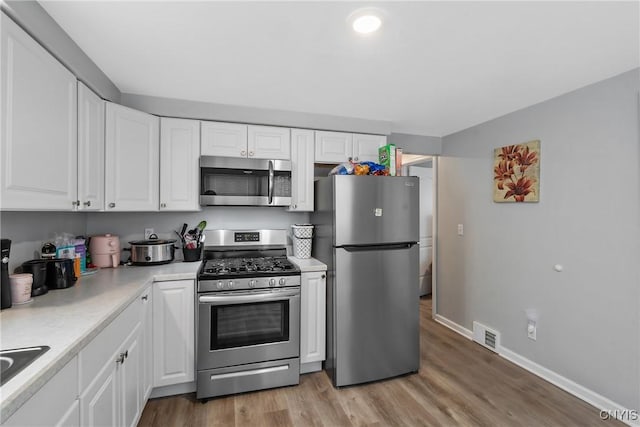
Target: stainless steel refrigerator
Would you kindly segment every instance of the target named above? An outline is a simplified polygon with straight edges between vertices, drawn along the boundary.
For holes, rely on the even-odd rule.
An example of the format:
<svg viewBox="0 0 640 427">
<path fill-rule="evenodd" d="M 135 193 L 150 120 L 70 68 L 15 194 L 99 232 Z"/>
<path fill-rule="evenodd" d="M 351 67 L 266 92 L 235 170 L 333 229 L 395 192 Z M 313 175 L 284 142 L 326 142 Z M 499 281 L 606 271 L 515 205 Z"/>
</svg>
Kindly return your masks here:
<svg viewBox="0 0 640 427">
<path fill-rule="evenodd" d="M 313 256 L 327 264 L 327 357 L 325 368 L 336 387 L 373 381 L 419 371 L 419 245 L 419 181 L 416 177 L 342 176 L 331 176 L 315 181 L 315 211 L 311 217 L 316 229 L 313 244 Z"/>
</svg>

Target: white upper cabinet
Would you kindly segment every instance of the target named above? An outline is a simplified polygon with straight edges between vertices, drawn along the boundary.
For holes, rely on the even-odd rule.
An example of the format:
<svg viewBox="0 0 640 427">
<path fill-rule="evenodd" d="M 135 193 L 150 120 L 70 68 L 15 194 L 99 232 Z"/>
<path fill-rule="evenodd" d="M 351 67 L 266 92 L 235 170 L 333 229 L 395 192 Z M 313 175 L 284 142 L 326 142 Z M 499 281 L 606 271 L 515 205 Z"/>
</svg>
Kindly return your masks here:
<svg viewBox="0 0 640 427">
<path fill-rule="evenodd" d="M 98 211 L 104 209 L 104 160 L 105 117 L 105 102 L 82 83 L 78 81 L 78 202 L 78 210 L 87 211 Z"/>
<path fill-rule="evenodd" d="M 194 120 L 167 118 L 162 117 L 160 123 L 160 211 L 195 211 L 200 209 L 199 202 L 199 165 L 200 143 L 200 121 Z"/>
<path fill-rule="evenodd" d="M 387 137 L 383 135 L 371 135 L 360 133 L 330 132 L 321 131 L 316 131 L 316 163 L 339 163 L 346 162 L 350 157 L 356 162 L 361 162 L 365 161 L 378 162 L 378 149 L 387 143 Z"/>
<path fill-rule="evenodd" d="M 242 124 L 201 121 L 201 154 L 209 156 L 240 157 L 247 157 L 247 124 Z"/>
<path fill-rule="evenodd" d="M 252 158 L 289 160 L 291 156 L 290 129 L 280 127 L 248 125 L 247 157 Z"/>
<path fill-rule="evenodd" d="M 263 126 L 229 123 L 201 121 L 201 155 L 211 156 L 289 160 L 291 155 L 290 140 L 290 128 Z"/>
<path fill-rule="evenodd" d="M 353 161 L 370 161 L 378 163 L 379 155 L 378 151 L 379 147 L 386 145 L 387 138 L 383 135 L 353 134 Z"/>
<path fill-rule="evenodd" d="M 159 207 L 159 118 L 149 114 L 108 102 L 106 106 L 105 157 L 105 197 L 106 211 L 157 211 Z"/>
<path fill-rule="evenodd" d="M 1 51 L 0 64 L 2 102 L 0 168 L 1 209 L 60 210 L 75 210 L 77 196 L 77 87 L 76 78 L 41 46 L 4 14 L 1 14 Z"/>
<path fill-rule="evenodd" d="M 348 158 L 353 157 L 353 137 L 351 133 L 320 131 L 315 131 L 315 162 L 322 163 L 339 163 L 346 162 Z"/>
<path fill-rule="evenodd" d="M 291 129 L 291 150 L 292 172 L 292 201 L 288 211 L 314 211 L 314 189 L 313 185 L 314 175 L 314 130 Z"/>
</svg>

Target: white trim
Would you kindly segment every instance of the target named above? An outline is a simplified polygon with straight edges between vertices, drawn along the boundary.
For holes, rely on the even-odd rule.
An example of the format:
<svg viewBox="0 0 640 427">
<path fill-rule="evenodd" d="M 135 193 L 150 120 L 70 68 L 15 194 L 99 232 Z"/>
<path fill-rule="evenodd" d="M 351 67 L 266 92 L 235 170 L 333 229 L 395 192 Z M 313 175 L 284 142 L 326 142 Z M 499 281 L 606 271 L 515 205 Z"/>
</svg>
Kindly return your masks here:
<svg viewBox="0 0 640 427">
<path fill-rule="evenodd" d="M 432 209 L 432 269 L 431 273 L 432 277 L 432 318 L 436 320 L 438 315 L 437 292 L 437 284 L 438 270 L 437 266 L 438 254 L 438 237 L 437 239 L 438 231 L 437 227 L 438 197 L 438 172 L 439 156 L 433 156 L 432 163 L 432 199 L 433 197 Z"/>
<path fill-rule="evenodd" d="M 640 426 L 640 420 L 632 421 L 621 417 L 623 413 L 629 413 L 630 411 L 617 403 L 575 382 L 518 354 L 501 346 L 498 350 L 500 356 L 509 361 L 517 365 L 578 398 L 590 404 L 600 410 L 607 411 L 612 411 L 613 415 L 618 414 L 617 419 L 622 422 L 630 426 Z"/>
<path fill-rule="evenodd" d="M 630 426 L 636 427 L 640 426 L 640 420 L 631 421 L 627 417 L 623 419 L 623 414 L 628 414 L 632 411 L 601 395 L 569 379 L 522 356 L 502 346 L 498 346 L 496 350 L 499 356 L 556 386 L 602 411 L 609 411 L 620 421 Z M 472 340 L 474 334 L 470 330 L 440 315 L 435 315 L 434 320 L 468 339 Z"/>
<path fill-rule="evenodd" d="M 322 370 L 322 361 L 316 361 L 318 362 L 301 363 L 300 366 L 300 374 L 304 374 L 313 372 L 317 372 Z"/>
<path fill-rule="evenodd" d="M 158 387 L 153 388 L 149 398 L 150 399 L 169 396 L 181 394 L 191 393 L 196 391 L 196 381 L 192 382 L 184 383 Z"/>
<path fill-rule="evenodd" d="M 470 340 L 474 339 L 472 331 L 438 314 L 434 315 L 434 320 L 437 322 Z"/>
</svg>

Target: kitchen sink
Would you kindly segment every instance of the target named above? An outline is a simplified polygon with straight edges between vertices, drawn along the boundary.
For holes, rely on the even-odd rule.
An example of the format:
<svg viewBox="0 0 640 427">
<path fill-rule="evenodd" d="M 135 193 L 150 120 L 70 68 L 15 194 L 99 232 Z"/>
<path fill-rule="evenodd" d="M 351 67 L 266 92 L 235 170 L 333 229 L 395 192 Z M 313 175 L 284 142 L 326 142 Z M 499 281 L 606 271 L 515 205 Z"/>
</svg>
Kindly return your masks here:
<svg viewBox="0 0 640 427">
<path fill-rule="evenodd" d="M 4 384 L 51 348 L 47 346 L 39 346 L 37 347 L 33 347 L 4 350 L 0 350 L 0 386 Z"/>
</svg>

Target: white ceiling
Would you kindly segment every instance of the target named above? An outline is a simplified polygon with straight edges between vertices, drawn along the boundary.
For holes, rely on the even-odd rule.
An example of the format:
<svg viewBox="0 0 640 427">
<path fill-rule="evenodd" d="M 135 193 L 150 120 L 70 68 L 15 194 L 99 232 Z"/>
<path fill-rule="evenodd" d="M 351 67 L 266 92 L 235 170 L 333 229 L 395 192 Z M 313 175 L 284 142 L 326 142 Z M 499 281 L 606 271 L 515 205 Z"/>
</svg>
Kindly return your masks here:
<svg viewBox="0 0 640 427">
<path fill-rule="evenodd" d="M 44 1 L 42 6 L 123 92 L 217 103 L 391 121 L 395 132 L 443 136 L 640 66 L 639 51 L 639 2 L 375 2 L 370 4 L 350 2 L 212 2 Z M 347 25 L 347 16 L 360 7 L 373 5 L 384 12 L 384 24 L 380 32 L 368 37 L 356 35 Z"/>
</svg>

